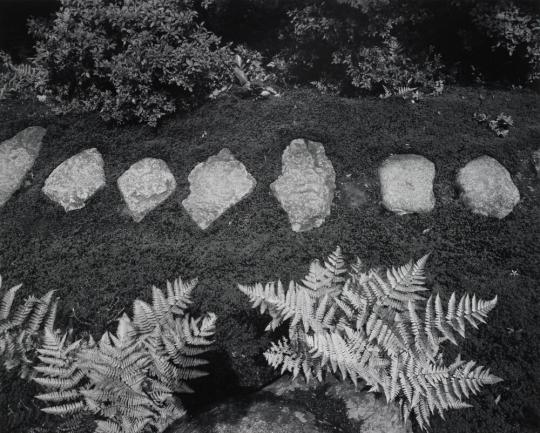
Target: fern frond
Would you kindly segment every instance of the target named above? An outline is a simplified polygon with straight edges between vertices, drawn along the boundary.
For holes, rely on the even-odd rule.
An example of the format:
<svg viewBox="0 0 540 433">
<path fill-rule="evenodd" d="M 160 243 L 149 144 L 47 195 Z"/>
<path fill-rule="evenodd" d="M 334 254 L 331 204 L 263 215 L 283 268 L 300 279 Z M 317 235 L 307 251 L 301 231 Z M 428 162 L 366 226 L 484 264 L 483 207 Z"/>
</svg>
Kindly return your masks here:
<svg viewBox="0 0 540 433">
<path fill-rule="evenodd" d="M 50 307 L 54 292 L 55 291 L 51 290 L 38 300 L 36 307 L 29 318 L 28 323 L 28 328 L 31 333 L 36 332 L 41 326 L 46 317 L 52 310 Z M 44 327 L 51 328 L 50 324 Z M 49 317 L 48 321 L 49 323 L 50 319 Z"/>
<path fill-rule="evenodd" d="M 167 299 L 170 305 L 177 307 L 180 311 L 179 310 L 179 314 L 183 312 L 192 302 L 191 298 L 191 294 L 193 290 L 196 286 L 198 282 L 197 278 L 185 282 L 179 277 L 172 283 L 167 280 Z"/>
<path fill-rule="evenodd" d="M 7 290 L 2 298 L 2 302 L 0 304 L 0 320 L 6 320 L 8 317 L 14 300 L 17 292 L 22 286 L 22 283 Z M 2 279 L 0 275 L 0 289 L 2 285 Z"/>
<path fill-rule="evenodd" d="M 37 297 L 31 296 L 25 300 L 23 305 L 19 306 L 19 307 L 15 312 L 11 320 L 11 327 L 21 326 L 27 319 L 31 314 L 36 305 L 39 301 Z"/>
<path fill-rule="evenodd" d="M 78 399 L 81 395 L 78 390 L 70 390 L 66 391 L 56 391 L 48 393 L 35 395 L 35 399 L 36 398 L 43 401 L 51 402 L 55 402 L 70 401 Z"/>
<path fill-rule="evenodd" d="M 325 265 L 321 265 L 320 261 L 316 259 L 311 262 L 308 274 L 304 278 L 301 284 L 311 291 L 316 299 L 325 295 L 334 296 L 341 292 L 341 288 L 345 280 L 343 276 L 346 272 L 344 259 L 339 245 L 335 251 L 331 253 L 323 263 Z"/>
<path fill-rule="evenodd" d="M 276 297 L 275 292 L 275 282 L 271 282 L 264 285 L 258 283 L 253 286 L 248 286 L 237 284 L 240 291 L 248 296 L 252 304 L 252 308 L 259 308 L 262 315 L 266 310 L 270 309 L 271 305 L 269 299 L 272 299 Z M 283 291 L 283 287 L 281 281 L 277 281 L 277 287 L 278 293 Z"/>
<path fill-rule="evenodd" d="M 80 412 L 85 409 L 85 404 L 82 402 L 74 402 L 59 406 L 55 406 L 44 408 L 42 408 L 42 411 L 49 414 L 58 415 L 67 415 L 74 414 Z"/>
<path fill-rule="evenodd" d="M 34 372 L 32 367 L 36 353 L 36 347 L 46 328 L 53 326 L 56 307 L 56 302 L 51 304 L 53 291 L 49 291 L 40 299 L 33 296 L 29 297 L 13 311 L 13 305 L 17 293 L 21 286 L 17 285 L 5 292 L 0 303 L 0 364 L 8 370 L 19 368 L 19 377 L 24 378 L 31 377 Z M 2 282 L 0 277 L 0 288 Z"/>
<path fill-rule="evenodd" d="M 134 326 L 140 333 L 145 334 L 151 333 L 157 325 L 157 319 L 151 306 L 145 302 L 138 299 L 134 301 L 133 308 L 133 320 Z"/>
</svg>

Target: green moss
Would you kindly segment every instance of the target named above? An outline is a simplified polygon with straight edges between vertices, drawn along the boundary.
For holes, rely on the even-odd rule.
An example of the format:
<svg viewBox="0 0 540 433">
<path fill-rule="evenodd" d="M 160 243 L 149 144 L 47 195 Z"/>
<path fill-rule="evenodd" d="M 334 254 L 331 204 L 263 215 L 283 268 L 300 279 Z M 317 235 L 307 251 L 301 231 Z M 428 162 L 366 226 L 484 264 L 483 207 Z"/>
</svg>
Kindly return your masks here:
<svg viewBox="0 0 540 433">
<path fill-rule="evenodd" d="M 524 91 L 506 92 L 456 88 L 442 96 L 413 104 L 398 100 L 332 98 L 309 91 L 286 91 L 282 98 L 252 101 L 225 98 L 208 104 L 190 116 L 171 118 L 156 130 L 138 126 L 111 127 L 94 116 L 51 116 L 40 105 L 12 102 L 0 106 L 0 141 L 33 124 L 48 127 L 42 151 L 34 167 L 32 183 L 16 194 L 0 211 L 0 272 L 7 286 L 23 282 L 23 295 L 57 289 L 61 299 L 60 324 L 74 326 L 77 332 L 89 331 L 96 335 L 109 326 L 136 297 L 149 299 L 152 283 L 162 287 L 166 280 L 180 276 L 201 279 L 195 293 L 195 309 L 215 312 L 219 319 L 211 375 L 194 383 L 198 395 L 191 397 L 189 405 L 259 387 L 275 376 L 261 356 L 270 336 L 263 332 L 267 321 L 253 312 L 235 284 L 303 277 L 312 258 L 325 256 L 339 244 L 350 259 L 358 254 L 369 266 L 399 264 L 433 250 L 428 266 L 429 285 L 443 294 L 473 292 L 486 299 L 498 294 L 500 300 L 488 323 L 464 342 L 463 355 L 491 367 L 494 373 L 506 380 L 475 399 L 475 409 L 451 412 L 446 423 L 434 418 L 434 430 L 439 433 L 454 432 L 528 433 L 538 429 L 540 328 L 538 282 L 540 187 L 528 159 L 540 140 L 538 95 Z M 321 141 L 336 170 L 338 183 L 350 172 L 353 179 L 366 177 L 376 183 L 376 166 L 391 153 L 408 152 L 420 153 L 436 163 L 436 208 L 431 214 L 398 216 L 385 211 L 375 202 L 354 210 L 341 198 L 337 199 L 323 227 L 301 234 L 292 232 L 284 211 L 269 193 L 269 185 L 281 172 L 281 153 L 292 139 L 300 137 Z M 181 202 L 189 192 L 187 177 L 193 166 L 227 146 L 257 179 L 256 190 L 202 233 L 183 210 Z M 484 153 L 496 158 L 513 174 L 523 199 L 511 215 L 501 221 L 470 214 L 457 202 L 453 182 L 458 167 Z M 104 157 L 107 185 L 81 210 L 66 214 L 43 197 L 40 190 L 47 176 L 63 160 L 88 147 L 97 147 Z M 143 157 L 164 158 L 179 183 L 175 194 L 140 223 L 134 223 L 124 214 L 116 180 L 133 163 Z M 504 140 L 471 119 L 475 110 L 497 115 L 501 110 L 513 116 L 516 125 Z M 511 277 L 510 270 L 519 270 L 519 276 Z"/>
</svg>

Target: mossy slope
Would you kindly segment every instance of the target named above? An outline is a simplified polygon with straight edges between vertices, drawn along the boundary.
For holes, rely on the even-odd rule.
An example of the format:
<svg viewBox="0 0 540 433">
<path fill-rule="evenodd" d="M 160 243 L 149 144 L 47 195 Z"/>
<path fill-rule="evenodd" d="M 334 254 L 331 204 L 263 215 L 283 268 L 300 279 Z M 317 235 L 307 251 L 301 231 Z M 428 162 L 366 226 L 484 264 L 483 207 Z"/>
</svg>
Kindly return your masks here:
<svg viewBox="0 0 540 433">
<path fill-rule="evenodd" d="M 447 423 L 435 419 L 435 432 L 528 433 L 540 429 L 540 315 L 539 311 L 540 253 L 540 186 L 529 160 L 531 152 L 540 145 L 540 96 L 525 91 L 509 92 L 456 88 L 439 97 L 413 104 L 402 100 L 346 99 L 323 96 L 311 91 L 286 91 L 282 98 L 251 101 L 229 97 L 209 103 L 190 116 L 172 118 L 156 130 L 138 126 L 110 127 L 94 116 L 51 116 L 40 105 L 11 102 L 0 106 L 0 140 L 7 139 L 30 124 L 48 127 L 43 147 L 28 183 L 0 211 L 0 271 L 6 285 L 24 283 L 24 295 L 55 289 L 62 300 L 59 314 L 64 324 L 97 335 L 138 298 L 149 298 L 151 284 L 160 285 L 177 276 L 200 278 L 194 302 L 199 311 L 214 311 L 218 316 L 217 351 L 212 357 L 211 376 L 195 384 L 198 396 L 186 402 L 191 406 L 260 386 L 274 376 L 260 356 L 270 338 L 263 331 L 266 321 L 251 310 L 234 284 L 303 277 L 311 258 L 325 256 L 339 244 L 349 259 L 359 255 L 369 265 L 399 264 L 433 251 L 428 265 L 429 285 L 443 294 L 471 292 L 488 299 L 498 294 L 500 301 L 486 325 L 464 342 L 462 353 L 488 366 L 505 381 L 474 399 L 475 409 L 449 413 Z M 269 185 L 281 172 L 281 153 L 292 139 L 302 137 L 322 142 L 337 172 L 337 182 L 361 177 L 371 192 L 371 203 L 358 209 L 348 206 L 342 195 L 336 199 L 330 216 L 321 228 L 299 234 L 291 231 L 286 215 L 269 192 Z M 180 205 L 189 192 L 187 177 L 192 167 L 227 146 L 258 180 L 253 194 L 228 211 L 205 232 L 199 230 Z M 390 153 L 412 153 L 424 155 L 436 164 L 435 191 L 438 203 L 431 214 L 399 216 L 384 211 L 378 204 L 376 167 Z M 501 221 L 470 214 L 458 201 L 453 182 L 457 170 L 468 161 L 484 153 L 494 157 L 507 167 L 519 188 L 523 199 L 511 215 Z M 103 155 L 108 185 L 81 210 L 67 214 L 39 193 L 48 174 L 65 159 L 82 150 L 96 146 Z M 125 169 L 143 157 L 163 158 L 179 182 L 174 196 L 138 224 L 125 215 L 115 181 Z M 471 118 L 476 110 L 495 116 L 502 111 L 513 116 L 516 125 L 503 140 Z"/>
</svg>

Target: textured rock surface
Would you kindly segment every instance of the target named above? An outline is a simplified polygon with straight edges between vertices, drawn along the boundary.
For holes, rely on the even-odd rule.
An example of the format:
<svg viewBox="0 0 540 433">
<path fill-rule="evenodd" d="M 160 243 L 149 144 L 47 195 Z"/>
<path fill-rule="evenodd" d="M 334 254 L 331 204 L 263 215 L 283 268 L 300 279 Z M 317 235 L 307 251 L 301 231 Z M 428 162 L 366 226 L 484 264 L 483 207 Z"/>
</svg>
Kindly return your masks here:
<svg viewBox="0 0 540 433">
<path fill-rule="evenodd" d="M 435 199 L 433 191 L 433 182 L 435 175 L 435 167 L 433 163 L 424 157 L 412 154 L 401 154 L 391 156 L 384 160 L 379 169 L 379 178 L 381 190 L 382 202 L 383 206 L 389 210 L 398 214 L 419 213 L 429 212 L 435 207 Z"/>
<path fill-rule="evenodd" d="M 241 162 L 235 159 L 229 149 L 224 148 L 216 155 L 209 157 L 205 162 L 197 164 L 187 177 L 190 184 L 190 195 L 181 203 L 198 226 L 203 230 L 207 228 L 228 209 L 250 194 L 256 186 L 256 181 Z"/>
<path fill-rule="evenodd" d="M 537 176 L 540 176 L 540 149 L 539 149 L 534 152 L 533 151 L 532 157 L 533 163 Z"/>
<path fill-rule="evenodd" d="M 44 128 L 35 126 L 27 128 L 20 132 L 10 139 L 5 141 L 0 144 L 0 207 L 4 205 L 15 191 L 19 188 L 28 172 L 32 167 L 41 147 L 42 140 L 46 132 Z"/>
<path fill-rule="evenodd" d="M 152 210 L 164 201 L 173 193 L 176 188 L 176 182 L 166 163 L 162 160 L 153 158 L 144 158 L 134 164 L 118 178 L 117 183 L 128 210 L 134 221 L 139 222 Z"/>
<path fill-rule="evenodd" d="M 48 177 L 42 189 L 43 193 L 52 200 L 62 206 L 66 212 L 83 208 L 87 200 L 93 196 L 98 190 L 104 187 L 106 183 L 103 158 L 97 149 L 94 148 L 85 150 L 61 163 Z"/>
<path fill-rule="evenodd" d="M 411 428 L 400 420 L 399 409 L 394 405 L 387 405 L 384 399 L 378 399 L 372 394 L 357 391 L 352 384 L 341 383 L 331 378 L 325 386 L 313 382 L 308 385 L 300 381 L 291 382 L 288 377 L 283 377 L 262 390 L 247 397 L 228 401 L 198 415 L 172 431 L 177 433 L 329 433 L 338 431 L 343 432 L 380 433 L 411 433 Z"/>
<path fill-rule="evenodd" d="M 519 191 L 512 180 L 509 172 L 495 159 L 485 155 L 471 161 L 459 170 L 457 177 L 457 184 L 461 191 L 461 199 L 466 206 L 474 213 L 501 219 L 507 216 L 513 209 L 520 199 Z"/>
<path fill-rule="evenodd" d="M 364 433 L 412 433 L 410 422 L 406 424 L 401 420 L 399 407 L 394 404 L 387 404 L 384 398 L 377 398 L 374 393 L 360 392 L 352 383 L 339 381 L 332 376 L 328 376 L 324 385 L 314 381 L 307 384 L 300 380 L 291 381 L 286 377 L 281 378 L 263 390 L 281 397 L 295 398 L 295 391 L 303 391 L 310 390 L 323 392 L 326 397 L 345 403 L 346 413 L 349 420 L 358 422 L 362 427 L 358 430 Z"/>
<path fill-rule="evenodd" d="M 335 190 L 335 172 L 331 162 L 326 156 L 323 144 L 303 139 L 296 139 L 291 142 L 284 152 L 282 158 L 282 173 L 275 182 L 270 185 L 271 190 L 287 214 L 293 231 L 302 232 L 321 226 L 330 212 Z"/>
</svg>

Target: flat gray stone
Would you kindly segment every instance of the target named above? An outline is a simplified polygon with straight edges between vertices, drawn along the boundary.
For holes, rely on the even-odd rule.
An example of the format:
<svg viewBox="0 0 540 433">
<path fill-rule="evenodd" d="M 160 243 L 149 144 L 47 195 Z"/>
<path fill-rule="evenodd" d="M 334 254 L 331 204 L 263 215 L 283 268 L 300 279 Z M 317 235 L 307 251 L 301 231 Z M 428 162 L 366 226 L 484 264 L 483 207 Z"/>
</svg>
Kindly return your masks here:
<svg viewBox="0 0 540 433">
<path fill-rule="evenodd" d="M 270 186 L 272 192 L 288 215 L 292 230 L 296 232 L 307 231 L 322 225 L 330 213 L 335 190 L 335 172 L 331 162 L 326 156 L 323 144 L 303 139 L 296 139 L 291 142 L 282 155 L 282 174 Z"/>
<path fill-rule="evenodd" d="M 501 219 L 507 216 L 514 208 L 520 199 L 519 191 L 512 179 L 508 170 L 493 158 L 484 155 L 471 161 L 459 170 L 456 181 L 461 191 L 460 199 L 473 213 L 496 218 Z"/>
<path fill-rule="evenodd" d="M 46 132 L 45 128 L 34 126 L 25 129 L 14 136 L 0 144 L 0 207 L 6 203 L 15 191 L 19 189 L 25 177 L 34 164 L 40 150 L 43 138 Z"/>
<path fill-rule="evenodd" d="M 401 154 L 397 155 L 393 155 L 384 160 L 379 169 L 379 178 L 381 190 L 382 203 L 385 208 L 400 215 L 412 213 L 426 213 L 432 211 L 435 205 L 435 199 L 433 191 L 433 182 L 435 175 L 435 165 L 423 156 L 411 154 Z"/>
<path fill-rule="evenodd" d="M 128 212 L 135 222 L 140 222 L 145 216 L 168 198 L 173 193 L 176 188 L 176 181 L 173 175 L 164 161 L 160 159 L 150 158 L 144 158 L 134 164 L 118 178 L 117 184 L 126 205 Z"/>
<path fill-rule="evenodd" d="M 187 177 L 190 184 L 190 195 L 182 201 L 182 205 L 197 225 L 204 230 L 208 227 L 228 209 L 240 201 L 253 191 L 256 185 L 256 180 L 246 169 L 244 165 L 233 156 L 229 149 L 224 148 L 216 155 L 210 157 L 204 162 L 197 164 Z"/>
<path fill-rule="evenodd" d="M 103 158 L 97 149 L 93 148 L 82 151 L 61 163 L 48 177 L 42 189 L 43 193 L 49 198 L 63 207 L 66 212 L 83 208 L 88 200 L 99 190 L 104 187 L 106 183 Z"/>
</svg>

